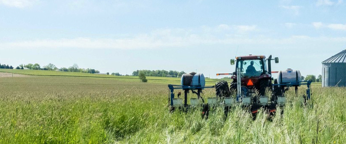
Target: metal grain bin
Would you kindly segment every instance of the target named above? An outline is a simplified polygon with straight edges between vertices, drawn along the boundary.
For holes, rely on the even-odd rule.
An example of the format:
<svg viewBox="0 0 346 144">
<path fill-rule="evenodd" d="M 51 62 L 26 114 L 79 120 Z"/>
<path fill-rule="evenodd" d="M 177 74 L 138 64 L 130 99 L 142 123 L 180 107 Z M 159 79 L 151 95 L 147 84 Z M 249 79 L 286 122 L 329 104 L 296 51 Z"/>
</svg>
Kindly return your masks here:
<svg viewBox="0 0 346 144">
<path fill-rule="evenodd" d="M 346 85 L 346 50 L 343 50 L 343 51 L 337 54 L 322 62 L 322 87 L 332 87 L 336 86 L 341 87 L 345 87 Z"/>
</svg>

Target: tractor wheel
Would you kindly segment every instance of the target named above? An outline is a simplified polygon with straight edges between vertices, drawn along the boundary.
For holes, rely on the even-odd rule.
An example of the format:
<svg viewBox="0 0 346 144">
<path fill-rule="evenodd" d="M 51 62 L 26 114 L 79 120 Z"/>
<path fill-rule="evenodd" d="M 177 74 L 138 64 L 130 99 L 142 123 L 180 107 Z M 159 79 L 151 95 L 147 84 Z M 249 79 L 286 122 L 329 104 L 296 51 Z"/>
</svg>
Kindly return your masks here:
<svg viewBox="0 0 346 144">
<path fill-rule="evenodd" d="M 274 87 L 274 92 L 273 92 L 275 96 L 282 95 L 281 90 L 281 89 L 278 85 L 277 86 L 278 82 L 276 78 L 274 81 L 275 86 Z"/>
<path fill-rule="evenodd" d="M 274 82 L 274 87 L 271 99 L 271 101 L 276 102 L 277 100 L 277 96 L 279 95 L 280 91 L 280 90 L 277 84 L 278 84 L 277 79 L 275 79 Z"/>
<path fill-rule="evenodd" d="M 237 84 L 234 82 L 232 82 L 230 86 L 230 95 L 234 95 L 232 94 L 236 93 L 237 89 Z"/>
<path fill-rule="evenodd" d="M 260 90 L 259 91 L 260 95 L 264 96 L 265 94 L 265 92 L 269 85 L 269 83 L 267 79 L 263 79 L 265 80 L 261 80 L 260 83 Z"/>
<path fill-rule="evenodd" d="M 219 97 L 229 97 L 230 95 L 230 91 L 227 81 L 221 81 L 217 83 L 216 83 L 215 87 L 216 91 L 216 96 Z"/>
</svg>

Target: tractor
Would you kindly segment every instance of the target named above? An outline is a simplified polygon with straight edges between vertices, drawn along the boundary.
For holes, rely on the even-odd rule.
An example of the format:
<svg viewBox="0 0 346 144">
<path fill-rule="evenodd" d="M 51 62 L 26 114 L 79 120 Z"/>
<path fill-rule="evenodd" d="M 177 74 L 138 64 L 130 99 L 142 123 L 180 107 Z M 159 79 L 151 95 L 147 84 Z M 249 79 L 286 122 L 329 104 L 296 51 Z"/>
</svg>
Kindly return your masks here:
<svg viewBox="0 0 346 144">
<path fill-rule="evenodd" d="M 310 99 L 311 94 L 310 89 L 311 81 L 302 81 L 300 71 L 296 71 L 289 68 L 285 71 L 272 71 L 272 62 L 274 59 L 275 63 L 279 63 L 278 56 L 273 59 L 271 55 L 266 59 L 266 57 L 261 55 L 256 56 L 250 55 L 247 56 L 236 57 L 236 60 L 232 59 L 230 61 L 231 65 L 235 65 L 236 72 L 232 73 L 221 73 L 217 74 L 218 76 L 223 75 L 232 75 L 231 79 L 233 79 L 229 87 L 227 81 L 221 81 L 215 84 L 215 88 L 216 92 L 216 96 L 222 99 L 231 97 L 236 93 L 236 101 L 241 103 L 243 106 L 248 107 L 254 116 L 255 117 L 257 113 L 260 108 L 264 108 L 271 115 L 275 114 L 277 106 L 281 107 L 285 105 L 286 101 L 285 92 L 289 90 L 290 87 L 295 87 L 296 95 L 299 86 L 303 85 L 307 85 L 308 88 L 305 95 L 302 98 L 306 104 L 306 100 Z M 278 78 L 276 79 L 272 78 L 272 73 L 278 73 Z M 225 113 L 227 114 L 230 107 L 225 107 Z M 271 93 L 271 97 L 269 100 L 269 94 L 269 90 Z"/>
<path fill-rule="evenodd" d="M 231 65 L 235 65 L 236 72 L 232 73 L 223 73 L 217 74 L 218 76 L 223 75 L 232 75 L 231 79 L 233 80 L 229 87 L 227 81 L 221 81 L 215 84 L 215 88 L 216 92 L 216 96 L 220 98 L 225 98 L 230 97 L 236 93 L 237 101 L 241 101 L 244 106 L 251 106 L 251 113 L 256 114 L 259 108 L 264 107 L 270 110 L 270 112 L 274 112 L 275 110 L 276 103 L 268 103 L 269 99 L 266 95 L 266 91 L 272 90 L 271 87 L 273 86 L 272 81 L 273 80 L 272 75 L 272 71 L 271 64 L 273 60 L 277 63 L 279 63 L 279 58 L 277 57 L 273 59 L 270 55 L 267 60 L 266 57 L 262 55 L 251 55 L 245 56 L 236 57 L 236 60 L 232 59 L 230 61 Z M 229 108 L 227 106 L 225 109 L 226 114 Z M 272 96 L 272 100 L 274 99 Z"/>
<path fill-rule="evenodd" d="M 277 106 L 283 107 L 286 102 L 285 92 L 289 90 L 290 87 L 295 87 L 296 93 L 297 95 L 298 87 L 302 85 L 307 85 L 306 95 L 303 96 L 305 102 L 310 99 L 311 93 L 310 87 L 311 85 L 311 81 L 302 81 L 300 71 L 290 69 L 290 68 L 284 71 L 272 71 L 271 62 L 279 63 L 279 58 L 272 58 L 272 56 L 266 57 L 262 55 L 250 55 L 248 56 L 235 57 L 237 59 L 231 59 L 230 64 L 235 66 L 236 71 L 232 73 L 220 73 L 216 76 L 227 75 L 231 75 L 232 82 L 229 85 L 227 81 L 221 81 L 212 86 L 205 86 L 205 79 L 203 74 L 189 73 L 191 74 L 184 74 L 181 79 L 181 85 L 175 85 L 169 84 L 170 93 L 168 100 L 170 107 L 170 111 L 172 112 L 178 108 L 178 109 L 186 111 L 200 107 L 201 107 L 203 118 L 208 118 L 209 112 L 217 107 L 224 106 L 226 118 L 228 113 L 233 106 L 240 105 L 250 110 L 254 117 L 254 119 L 260 108 L 264 108 L 269 114 L 275 114 Z M 206 99 L 201 96 L 203 90 L 208 88 L 214 88 L 216 92 L 215 97 L 209 97 Z M 182 93 L 180 91 L 177 96 L 175 96 L 175 90 L 183 90 L 183 98 L 180 97 Z M 197 95 L 197 98 L 188 97 L 189 92 Z M 278 78 L 274 80 L 271 73 L 278 73 Z"/>
</svg>

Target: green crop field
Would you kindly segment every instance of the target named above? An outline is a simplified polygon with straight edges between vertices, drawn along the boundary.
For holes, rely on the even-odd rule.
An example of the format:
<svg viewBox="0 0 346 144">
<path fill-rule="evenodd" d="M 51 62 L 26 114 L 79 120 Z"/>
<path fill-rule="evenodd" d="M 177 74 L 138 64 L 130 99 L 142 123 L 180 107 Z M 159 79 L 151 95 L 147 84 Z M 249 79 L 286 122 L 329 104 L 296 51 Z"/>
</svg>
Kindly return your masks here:
<svg viewBox="0 0 346 144">
<path fill-rule="evenodd" d="M 168 78 L 148 77 L 149 83 L 139 82 L 138 77 L 119 77 L 103 75 L 41 71 L 11 70 L 0 70 L 0 72 L 11 72 L 19 74 L 33 75 L 29 77 L 0 77 L 0 143 L 237 143 L 241 144 L 248 143 L 346 143 L 346 113 L 344 109 L 346 101 L 346 88 L 321 88 L 321 84 L 314 84 L 312 88 L 313 98 L 307 106 L 303 106 L 293 92 L 288 93 L 288 103 L 284 109 L 284 114 L 275 116 L 272 121 L 267 120 L 267 115 L 261 111 L 256 120 L 252 120 L 250 113 L 239 107 L 232 108 L 228 118 L 224 120 L 222 107 L 211 113 L 208 120 L 201 119 L 201 113 L 198 109 L 187 113 L 176 112 L 171 114 L 167 105 L 169 92 L 167 87 L 167 83 L 179 84 L 180 78 Z M 214 89 L 204 91 L 203 97 L 214 97 Z M 207 80 L 208 85 L 214 84 L 217 80 Z M 304 93 L 303 87 L 299 95 Z"/>
<path fill-rule="evenodd" d="M 97 78 L 108 79 L 112 79 L 116 81 L 124 81 L 135 82 L 139 82 L 138 76 L 117 76 L 101 74 L 91 74 L 87 73 L 71 72 L 50 71 L 40 70 L 16 70 L 0 69 L 0 73 L 10 73 L 27 75 L 34 76 L 40 76 L 59 77 L 80 77 Z M 174 84 L 180 84 L 180 78 L 160 77 L 147 77 L 149 83 L 154 83 L 169 84 L 167 83 Z M 215 79 L 206 79 L 206 84 L 212 85 L 213 84 L 218 81 Z"/>
</svg>

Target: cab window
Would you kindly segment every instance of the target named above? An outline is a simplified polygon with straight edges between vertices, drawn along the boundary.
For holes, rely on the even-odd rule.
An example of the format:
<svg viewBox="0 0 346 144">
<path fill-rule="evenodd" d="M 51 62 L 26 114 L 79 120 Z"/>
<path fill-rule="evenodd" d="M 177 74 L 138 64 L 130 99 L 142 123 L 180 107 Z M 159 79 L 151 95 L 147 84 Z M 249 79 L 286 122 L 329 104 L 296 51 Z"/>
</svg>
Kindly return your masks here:
<svg viewBox="0 0 346 144">
<path fill-rule="evenodd" d="M 238 60 L 237 63 L 237 68 L 240 68 L 242 76 L 245 77 L 256 77 L 261 75 L 264 71 L 264 67 L 263 60 L 259 60 L 257 59 L 255 60 Z"/>
</svg>

